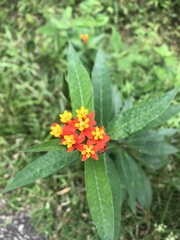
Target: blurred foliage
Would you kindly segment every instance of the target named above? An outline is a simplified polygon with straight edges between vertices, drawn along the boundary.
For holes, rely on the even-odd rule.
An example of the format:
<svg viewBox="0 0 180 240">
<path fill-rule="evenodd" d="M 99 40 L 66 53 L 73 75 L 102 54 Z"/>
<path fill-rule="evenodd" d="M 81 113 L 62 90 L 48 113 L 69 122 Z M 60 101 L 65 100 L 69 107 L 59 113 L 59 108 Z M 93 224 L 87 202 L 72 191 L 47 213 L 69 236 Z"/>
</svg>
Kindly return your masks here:
<svg viewBox="0 0 180 240">
<path fill-rule="evenodd" d="M 132 96 L 136 98 L 146 97 L 147 92 L 148 93 L 163 92 L 174 87 L 180 86 L 180 70 L 177 59 L 172 51 L 170 51 L 165 43 L 160 46 L 142 46 L 140 42 L 138 42 L 130 47 L 124 42 L 122 40 L 118 32 L 113 28 L 112 34 L 110 38 L 110 42 L 109 49 L 110 54 L 108 55 L 112 79 L 119 87 L 121 89 L 121 93 L 125 94 L 127 96 Z"/>
<path fill-rule="evenodd" d="M 178 0 L 152 0 L 148 1 L 142 0 L 119 0 L 108 1 L 88 0 L 84 1 L 76 0 L 61 1 L 55 0 L 8 0 L 0 0 L 0 43 L 0 118 L 1 122 L 0 129 L 0 170 L 0 188 L 3 188 L 8 179 L 12 178 L 18 170 L 23 168 L 29 160 L 38 155 L 22 153 L 23 148 L 45 140 L 49 139 L 49 126 L 65 108 L 70 108 L 70 105 L 66 83 L 66 47 L 69 40 L 73 43 L 87 69 L 91 71 L 98 45 L 102 45 L 105 50 L 108 63 L 110 68 L 112 82 L 117 85 L 114 90 L 122 93 L 122 101 L 131 96 L 134 101 L 142 101 L 157 93 L 166 91 L 176 86 L 180 86 L 180 68 L 177 57 L 180 50 L 178 43 L 180 26 L 178 20 L 180 4 Z M 94 239 L 98 239 L 91 221 L 85 201 L 84 184 L 81 168 L 75 174 L 73 169 L 69 169 L 54 176 L 47 178 L 31 188 L 23 188 L 6 195 L 10 208 L 18 210 L 24 207 L 28 208 L 32 211 L 36 225 L 45 235 L 49 235 L 50 239 L 58 239 L 58 233 L 65 239 L 84 239 L 89 236 Z M 169 226 L 169 231 L 176 231 L 178 224 L 177 218 L 179 210 L 176 206 L 178 199 L 179 174 L 178 170 L 179 164 L 179 155 L 169 158 L 167 167 L 157 171 L 152 171 L 152 176 L 154 187 L 157 191 L 154 197 L 152 210 L 140 209 L 138 217 L 132 215 L 126 207 L 123 222 L 123 239 L 159 239 L 154 230 L 153 224 L 164 222 Z M 167 122 L 169 126 L 178 128 L 180 123 L 180 116 Z M 71 186 L 71 193 L 58 196 L 54 192 Z M 90 37 L 86 46 L 80 40 L 81 33 L 88 33 Z M 178 134 L 170 140 L 179 148 L 179 136 Z M 40 199 L 42 207 L 38 208 L 37 203 Z M 61 207 L 59 208 L 54 203 L 55 199 Z"/>
</svg>

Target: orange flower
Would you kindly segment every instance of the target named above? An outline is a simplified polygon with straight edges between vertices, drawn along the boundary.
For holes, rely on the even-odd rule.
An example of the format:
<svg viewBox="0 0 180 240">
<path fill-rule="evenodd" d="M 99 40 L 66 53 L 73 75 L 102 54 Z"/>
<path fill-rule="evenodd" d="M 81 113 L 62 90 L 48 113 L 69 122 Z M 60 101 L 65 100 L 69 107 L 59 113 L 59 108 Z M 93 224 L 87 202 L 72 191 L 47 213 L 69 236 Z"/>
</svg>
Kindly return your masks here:
<svg viewBox="0 0 180 240">
<path fill-rule="evenodd" d="M 81 34 L 80 37 L 83 43 L 86 45 L 88 41 L 89 37 L 89 35 L 87 34 Z"/>
<path fill-rule="evenodd" d="M 73 133 L 69 135 L 64 135 L 61 142 L 60 143 L 60 144 L 67 145 L 68 150 L 66 151 L 70 152 L 74 150 L 74 149 L 78 149 L 82 146 L 79 145 L 83 145 L 79 143 L 82 143 L 84 140 L 84 138 L 80 138 L 77 133 Z"/>
<path fill-rule="evenodd" d="M 74 120 L 75 122 L 74 126 L 81 132 L 80 135 L 80 137 L 85 137 L 85 136 L 89 138 L 90 140 L 93 136 L 92 134 L 93 126 L 96 125 L 96 121 L 94 119 L 94 112 L 89 113 L 85 119 L 79 118 L 77 118 Z"/>
<path fill-rule="evenodd" d="M 108 141 L 110 140 L 110 137 L 106 135 L 106 133 L 104 131 L 104 126 L 103 126 L 100 128 L 96 127 L 95 130 L 96 131 L 92 131 L 93 139 L 90 139 L 89 142 L 91 144 L 95 144 L 96 146 L 97 151 L 99 151 L 103 152 L 107 150 L 107 146 L 106 146 Z"/>
<path fill-rule="evenodd" d="M 96 153 L 93 145 L 90 145 L 87 141 L 87 144 L 83 145 L 83 150 L 81 147 L 81 154 L 83 155 L 82 157 L 82 161 L 84 161 L 91 157 L 92 158 L 96 160 L 98 160 L 98 157 Z"/>
<path fill-rule="evenodd" d="M 101 139 L 103 139 L 104 129 L 104 127 L 99 128 L 97 127 L 96 126 L 95 131 L 92 131 L 93 138 L 96 140 Z"/>
</svg>

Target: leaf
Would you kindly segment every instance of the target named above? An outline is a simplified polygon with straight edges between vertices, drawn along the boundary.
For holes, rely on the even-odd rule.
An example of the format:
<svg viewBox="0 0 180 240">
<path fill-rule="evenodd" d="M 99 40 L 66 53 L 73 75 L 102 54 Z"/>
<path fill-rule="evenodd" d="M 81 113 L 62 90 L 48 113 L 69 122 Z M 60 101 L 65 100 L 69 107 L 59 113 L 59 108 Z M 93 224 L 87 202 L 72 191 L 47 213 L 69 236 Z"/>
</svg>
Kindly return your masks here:
<svg viewBox="0 0 180 240">
<path fill-rule="evenodd" d="M 132 144 L 139 144 L 139 146 L 142 142 L 142 144 L 148 141 L 156 141 L 154 142 L 161 141 L 162 141 L 166 138 L 164 137 L 169 137 L 177 133 L 177 129 L 169 128 L 163 128 L 156 130 L 144 130 L 144 127 L 142 130 L 137 132 L 133 134 L 127 138 L 127 141 Z"/>
<path fill-rule="evenodd" d="M 141 158 L 144 162 L 148 163 L 149 166 L 156 170 L 157 170 L 167 165 L 168 161 L 167 158 L 168 157 L 163 155 L 161 156 L 152 156 L 144 154 L 141 157 Z"/>
<path fill-rule="evenodd" d="M 141 168 L 134 160 L 130 155 L 123 151 L 119 151 L 119 159 L 116 159 L 115 164 L 120 178 L 125 187 L 126 191 L 128 192 L 129 200 L 129 204 L 131 208 L 131 210 L 135 213 L 136 211 L 136 207 L 135 209 L 136 204 L 136 200 L 138 200 L 140 204 L 147 208 L 149 208 L 151 203 L 152 197 L 152 192 L 150 182 L 144 172 Z M 142 195 L 144 196 L 139 196 Z"/>
<path fill-rule="evenodd" d="M 150 122 L 152 121 L 162 114 L 169 106 L 171 102 L 177 93 L 179 89 L 173 89 L 162 96 L 149 100 L 148 102 L 142 103 L 132 108 L 121 114 L 116 115 L 114 119 L 109 122 L 106 129 L 107 135 L 109 135 L 110 136 L 112 140 L 118 140 L 119 138 L 123 138 L 141 129 Z"/>
<path fill-rule="evenodd" d="M 169 120 L 171 118 L 177 115 L 180 111 L 180 105 L 172 105 L 168 107 L 165 112 L 164 112 L 157 118 L 147 124 L 144 128 L 145 130 L 157 127 L 163 124 Z"/>
<path fill-rule="evenodd" d="M 79 58 L 72 45 L 70 44 L 69 43 L 68 60 L 68 81 L 72 107 L 74 117 L 76 114 L 75 110 L 81 108 L 79 107 L 83 106 L 89 110 L 89 112 L 93 111 L 94 107 L 93 100 L 93 90 L 91 82 L 88 74 L 85 68 L 82 64 Z"/>
<path fill-rule="evenodd" d="M 138 170 L 140 175 L 140 178 L 138 183 L 136 187 L 136 193 L 138 202 L 144 207 L 147 208 L 149 208 L 151 204 L 152 200 L 152 192 L 151 185 L 149 179 L 146 175 L 145 173 L 140 166 L 137 165 Z"/>
<path fill-rule="evenodd" d="M 164 141 L 147 141 L 141 142 L 141 141 L 139 142 L 134 142 L 132 146 L 138 150 L 141 153 L 147 154 L 151 156 L 163 156 L 176 153 L 178 150 L 177 148 L 170 144 Z"/>
<path fill-rule="evenodd" d="M 104 161 L 104 164 L 106 173 L 111 189 L 113 201 L 114 211 L 114 235 L 113 240 L 114 240 L 118 239 L 120 227 L 121 213 L 122 197 L 122 188 L 119 176 L 118 175 L 112 159 L 105 153 L 102 155 L 100 155 L 100 159 Z"/>
<path fill-rule="evenodd" d="M 117 53 L 121 50 L 122 46 L 122 43 L 120 34 L 116 29 L 114 26 L 112 29 L 112 34 L 110 40 L 110 45 L 115 53 Z"/>
<path fill-rule="evenodd" d="M 64 149 L 65 147 L 61 145 L 60 144 L 60 139 L 53 139 L 55 140 L 51 140 L 38 144 L 25 149 L 24 152 L 37 152 L 52 151 L 64 151 Z"/>
<path fill-rule="evenodd" d="M 113 86 L 112 87 L 112 109 L 111 113 L 110 120 L 114 118 L 113 117 L 119 113 L 120 111 L 121 106 L 122 108 L 122 101 L 118 87 L 115 85 Z"/>
<path fill-rule="evenodd" d="M 100 237 L 103 240 L 113 240 L 114 232 L 114 212 L 112 196 L 110 186 L 105 172 L 104 167 L 101 161 L 95 161 L 91 159 L 88 159 L 85 163 L 85 179 L 86 191 L 88 203 L 90 210 L 91 215 L 96 227 Z"/>
<path fill-rule="evenodd" d="M 57 32 L 54 28 L 51 28 L 53 27 L 49 25 L 46 25 L 39 27 L 37 30 L 38 33 L 44 34 L 50 37 L 54 37 L 57 36 L 58 33 Z"/>
<path fill-rule="evenodd" d="M 123 105 L 121 113 L 122 112 L 128 111 L 127 110 L 132 108 L 133 106 L 133 101 L 132 97 L 127 98 L 124 102 L 124 105 Z"/>
<path fill-rule="evenodd" d="M 105 125 L 108 121 L 110 117 L 110 114 L 112 106 L 112 92 L 111 83 L 109 77 L 109 72 L 105 61 L 105 57 L 101 48 L 99 48 L 96 58 L 92 73 L 92 81 L 94 92 L 95 114 L 96 112 L 95 118 L 99 126 Z"/>
<path fill-rule="evenodd" d="M 131 208 L 134 213 L 136 212 L 135 206 L 136 200 L 135 202 L 136 197 L 135 190 L 135 183 L 136 182 L 132 181 L 132 173 L 129 165 L 126 159 L 127 158 L 123 151 L 119 151 L 118 154 L 118 159 L 116 159 L 115 164 L 115 166 L 117 170 L 120 180 L 121 183 L 128 193 L 129 199 L 129 203 Z"/>
<path fill-rule="evenodd" d="M 178 131 L 175 129 L 161 129 L 157 130 L 148 130 L 139 132 L 132 135 L 127 139 L 129 146 L 136 149 L 141 155 L 145 155 L 144 154 L 156 157 L 159 156 L 165 156 L 167 155 L 176 153 L 178 150 L 177 148 L 170 144 L 166 142 L 165 136 L 170 136 L 176 133 Z"/>
<path fill-rule="evenodd" d="M 66 152 L 65 148 L 64 151 L 62 151 L 50 152 L 38 158 L 29 164 L 19 172 L 17 174 L 11 182 L 1 193 L 4 193 L 12 190 L 18 187 L 26 185 L 34 182 L 38 179 L 40 179 L 46 177 L 59 170 L 69 165 L 78 159 L 78 152 L 76 151 L 70 152 L 72 153 Z"/>
<path fill-rule="evenodd" d="M 157 132 L 159 136 L 167 137 L 171 137 L 172 136 L 178 132 L 178 130 L 174 128 L 160 128 L 162 129 L 158 129 Z"/>
</svg>

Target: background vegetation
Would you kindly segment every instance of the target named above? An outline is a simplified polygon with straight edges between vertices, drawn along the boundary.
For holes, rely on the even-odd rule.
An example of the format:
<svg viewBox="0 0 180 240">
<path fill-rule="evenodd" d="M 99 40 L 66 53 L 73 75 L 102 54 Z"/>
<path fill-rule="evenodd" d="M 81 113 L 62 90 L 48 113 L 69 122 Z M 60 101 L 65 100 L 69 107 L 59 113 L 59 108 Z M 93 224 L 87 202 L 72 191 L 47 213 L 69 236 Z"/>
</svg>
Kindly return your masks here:
<svg viewBox="0 0 180 240">
<path fill-rule="evenodd" d="M 115 89 L 121 92 L 122 100 L 131 99 L 135 103 L 180 85 L 180 68 L 177 55 L 180 51 L 178 44 L 179 33 L 178 12 L 180 5 L 178 0 L 122 1 L 75 0 L 61 1 L 55 0 L 47 1 L 26 0 L 12 1 L 1 0 L 0 5 L 1 10 L 0 15 L 0 58 L 0 136 L 0 189 L 4 188 L 7 182 L 20 169 L 38 155 L 22 152 L 26 147 L 46 140 L 50 138 L 49 132 L 51 123 L 57 121 L 59 113 L 70 107 L 70 103 L 66 83 L 66 57 L 68 40 L 73 43 L 87 69 L 91 71 L 98 46 L 102 46 L 106 54 L 108 64 L 110 69 L 112 82 L 119 88 Z M 90 216 L 86 201 L 83 174 L 83 164 L 55 174 L 34 184 L 1 196 L 6 199 L 6 211 L 21 210 L 26 209 L 30 212 L 34 223 L 39 232 L 53 240 L 60 239 L 99 239 Z M 123 215 L 121 239 L 165 239 L 171 232 L 178 233 L 179 217 L 180 212 L 177 204 L 179 200 L 179 163 L 180 155 L 169 156 L 169 162 L 167 166 L 157 171 L 151 171 L 150 176 L 153 182 L 154 192 L 153 203 L 151 209 L 144 209 L 137 204 L 138 215 L 134 216 L 125 203 Z M 180 116 L 169 121 L 167 125 L 171 127 L 180 128 Z M 88 33 L 90 37 L 87 45 L 83 45 L 80 39 L 81 33 Z M 161 233 L 154 228 L 154 223 L 167 225 L 165 232 Z M 180 134 L 177 134 L 170 139 L 172 143 L 179 147 Z M 180 99 L 178 95 L 176 102 Z"/>
</svg>

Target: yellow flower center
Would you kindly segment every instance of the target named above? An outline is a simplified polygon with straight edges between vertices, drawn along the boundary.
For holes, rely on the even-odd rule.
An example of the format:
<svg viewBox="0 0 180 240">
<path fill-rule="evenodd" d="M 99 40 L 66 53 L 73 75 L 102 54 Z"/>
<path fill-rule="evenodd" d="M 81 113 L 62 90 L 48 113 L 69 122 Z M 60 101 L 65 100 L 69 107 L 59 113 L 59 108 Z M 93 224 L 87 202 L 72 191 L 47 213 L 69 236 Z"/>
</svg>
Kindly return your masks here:
<svg viewBox="0 0 180 240">
<path fill-rule="evenodd" d="M 63 123 L 69 123 L 71 121 L 72 117 L 72 113 L 65 110 L 64 113 L 59 115 L 60 117 L 60 121 Z"/>
<path fill-rule="evenodd" d="M 81 155 L 86 155 L 86 156 L 88 159 L 91 155 L 92 153 L 92 155 L 96 153 L 95 152 L 93 149 L 93 145 L 90 145 L 89 147 L 86 145 L 84 145 L 84 149 L 81 153 L 83 154 Z"/>
<path fill-rule="evenodd" d="M 103 129 L 99 129 L 99 127 L 96 127 L 95 131 L 92 131 L 92 135 L 93 135 L 95 140 L 102 139 L 103 139 L 104 130 Z"/>
<path fill-rule="evenodd" d="M 59 137 L 61 136 L 62 132 L 61 126 L 58 124 L 54 125 L 56 126 L 51 126 L 51 130 L 52 130 L 50 133 L 52 136 Z"/>
<path fill-rule="evenodd" d="M 64 137 L 65 140 L 63 141 L 63 145 L 67 145 L 68 148 L 73 147 L 71 146 L 77 142 L 74 140 L 74 135 L 68 135 L 70 136 L 66 135 Z"/>
<path fill-rule="evenodd" d="M 78 119 L 81 118 L 86 118 L 86 117 L 88 113 L 88 109 L 86 109 L 83 105 L 80 109 L 80 110 L 77 109 L 76 111 Z"/>
<path fill-rule="evenodd" d="M 88 121 L 89 123 L 89 118 L 86 118 L 84 121 L 82 118 L 77 120 L 79 120 L 79 123 L 75 123 L 75 127 L 78 128 L 79 131 L 83 131 L 84 129 L 89 127 Z"/>
</svg>

